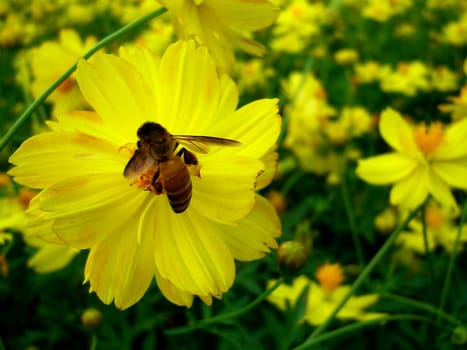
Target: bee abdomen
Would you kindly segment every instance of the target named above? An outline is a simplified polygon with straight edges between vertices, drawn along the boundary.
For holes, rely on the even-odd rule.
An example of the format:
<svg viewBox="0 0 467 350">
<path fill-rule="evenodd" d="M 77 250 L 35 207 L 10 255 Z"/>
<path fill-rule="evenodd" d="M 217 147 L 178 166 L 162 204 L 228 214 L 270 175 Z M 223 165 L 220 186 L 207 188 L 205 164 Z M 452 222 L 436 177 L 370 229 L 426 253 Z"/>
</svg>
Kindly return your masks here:
<svg viewBox="0 0 467 350">
<path fill-rule="evenodd" d="M 163 174 L 164 186 L 170 205 L 175 213 L 183 213 L 189 206 L 192 195 L 192 185 L 190 175 L 185 165 L 180 158 L 174 160 L 170 160 L 161 164 L 161 174 Z"/>
</svg>

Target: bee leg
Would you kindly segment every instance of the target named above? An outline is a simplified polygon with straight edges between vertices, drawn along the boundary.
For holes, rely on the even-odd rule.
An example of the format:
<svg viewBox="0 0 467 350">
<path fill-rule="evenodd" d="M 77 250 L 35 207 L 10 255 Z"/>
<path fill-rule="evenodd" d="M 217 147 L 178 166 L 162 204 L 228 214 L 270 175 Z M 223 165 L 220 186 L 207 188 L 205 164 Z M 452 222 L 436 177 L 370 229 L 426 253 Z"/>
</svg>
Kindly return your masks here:
<svg viewBox="0 0 467 350">
<path fill-rule="evenodd" d="M 159 195 L 160 194 L 162 193 L 163 188 L 162 183 L 160 179 L 160 170 L 158 169 L 152 178 L 151 183 L 151 184 L 153 191 L 154 192 Z"/>
<path fill-rule="evenodd" d="M 183 156 L 183 159 L 186 165 L 196 165 L 199 163 L 195 154 L 189 151 L 185 148 L 183 148 L 176 154 L 180 157 Z"/>
</svg>

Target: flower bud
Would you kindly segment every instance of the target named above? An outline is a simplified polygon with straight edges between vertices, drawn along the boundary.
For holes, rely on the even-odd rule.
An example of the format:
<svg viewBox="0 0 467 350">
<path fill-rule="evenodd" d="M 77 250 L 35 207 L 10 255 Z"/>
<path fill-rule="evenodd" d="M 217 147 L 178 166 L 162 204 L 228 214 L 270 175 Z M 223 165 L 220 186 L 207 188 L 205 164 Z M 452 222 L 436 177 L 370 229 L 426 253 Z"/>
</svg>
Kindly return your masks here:
<svg viewBox="0 0 467 350">
<path fill-rule="evenodd" d="M 278 256 L 279 263 L 282 268 L 286 270 L 297 270 L 304 266 L 305 262 L 306 264 L 307 256 L 306 251 L 302 243 L 295 241 L 287 241 L 282 243 L 279 247 L 277 252 Z"/>
<path fill-rule="evenodd" d="M 103 316 L 100 310 L 93 308 L 89 308 L 85 310 L 84 311 L 81 316 L 81 321 L 84 327 L 89 329 L 93 329 L 98 327 L 102 322 L 103 318 Z"/>
</svg>

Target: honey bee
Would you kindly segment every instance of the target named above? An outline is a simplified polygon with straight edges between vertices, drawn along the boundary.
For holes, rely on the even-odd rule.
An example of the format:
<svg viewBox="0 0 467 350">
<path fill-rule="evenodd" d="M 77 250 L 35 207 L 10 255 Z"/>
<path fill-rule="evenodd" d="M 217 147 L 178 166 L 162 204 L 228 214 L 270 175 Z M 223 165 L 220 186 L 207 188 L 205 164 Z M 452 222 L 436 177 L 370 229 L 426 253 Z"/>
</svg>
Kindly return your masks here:
<svg viewBox="0 0 467 350">
<path fill-rule="evenodd" d="M 188 148 L 195 152 L 204 153 L 208 153 L 209 145 L 234 146 L 241 145 L 238 141 L 222 138 L 205 136 L 171 135 L 164 127 L 157 123 L 151 122 L 145 122 L 137 131 L 138 140 L 136 149 L 133 156 L 126 165 L 123 174 L 126 178 L 134 178 L 151 169 L 156 168 L 155 172 L 150 182 L 152 186 L 148 189 L 160 195 L 165 189 L 170 205 L 175 213 L 183 213 L 189 206 L 192 195 L 192 185 L 190 175 L 186 165 L 195 165 L 199 162 L 194 154 L 186 148 Z M 176 154 L 175 152 L 179 145 L 184 146 Z"/>
</svg>

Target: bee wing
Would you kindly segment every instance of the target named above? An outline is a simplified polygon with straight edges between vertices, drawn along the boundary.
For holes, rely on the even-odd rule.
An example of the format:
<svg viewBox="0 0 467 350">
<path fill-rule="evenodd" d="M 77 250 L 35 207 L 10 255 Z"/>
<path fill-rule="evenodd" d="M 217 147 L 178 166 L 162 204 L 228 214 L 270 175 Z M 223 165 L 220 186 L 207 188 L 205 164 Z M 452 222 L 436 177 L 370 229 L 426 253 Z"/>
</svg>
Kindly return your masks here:
<svg viewBox="0 0 467 350">
<path fill-rule="evenodd" d="M 126 165 L 123 173 L 125 177 L 129 178 L 133 178 L 141 174 L 152 167 L 155 162 L 153 158 L 148 154 L 141 151 L 137 149 L 132 157 Z"/>
<path fill-rule="evenodd" d="M 209 145 L 232 146 L 238 146 L 242 144 L 235 140 L 223 138 L 207 136 L 199 136 L 177 135 L 172 135 L 173 139 L 177 142 L 185 146 L 191 150 L 195 152 L 204 153 L 209 153 Z"/>
</svg>

